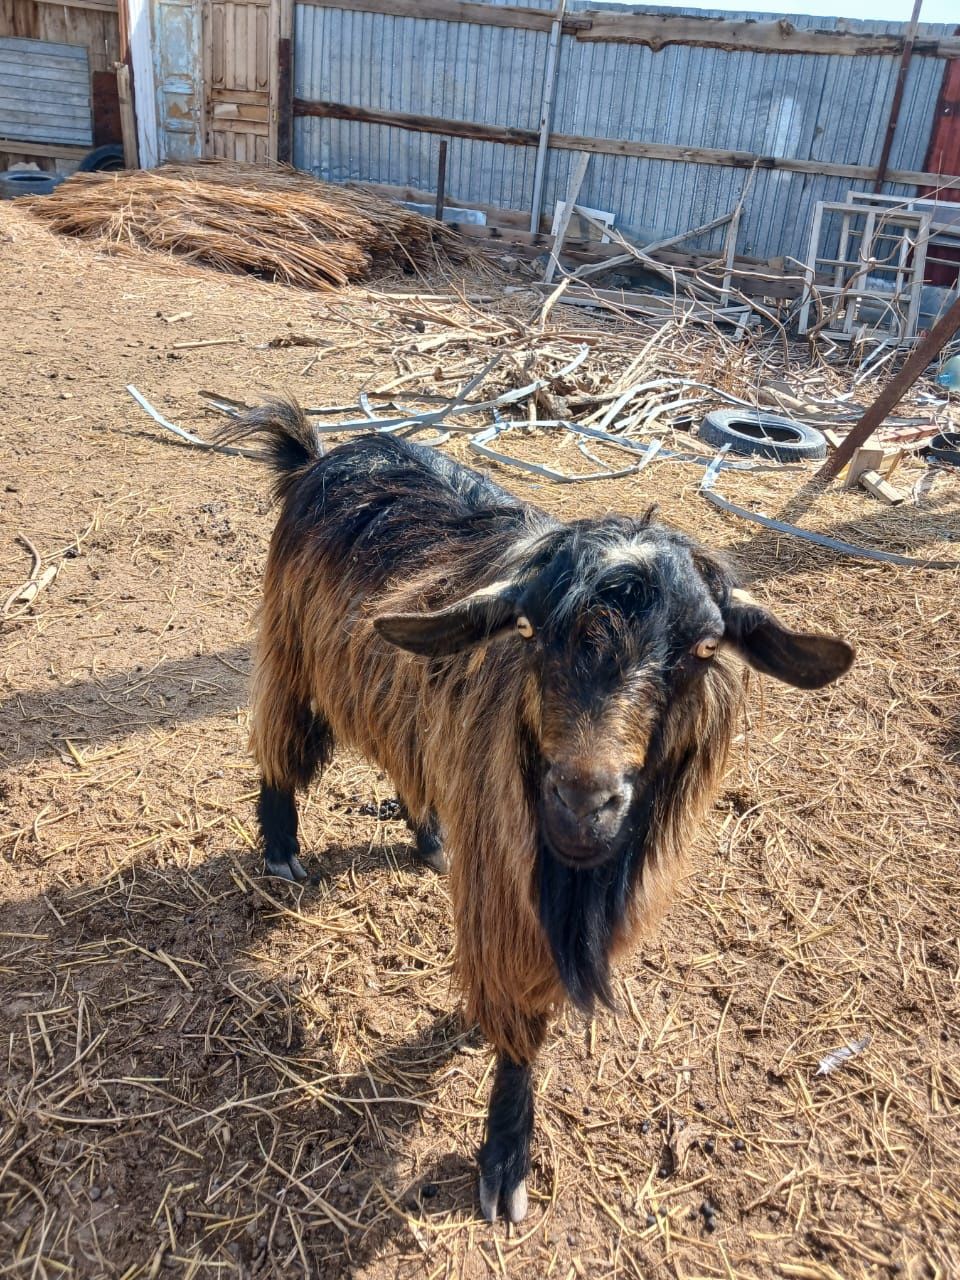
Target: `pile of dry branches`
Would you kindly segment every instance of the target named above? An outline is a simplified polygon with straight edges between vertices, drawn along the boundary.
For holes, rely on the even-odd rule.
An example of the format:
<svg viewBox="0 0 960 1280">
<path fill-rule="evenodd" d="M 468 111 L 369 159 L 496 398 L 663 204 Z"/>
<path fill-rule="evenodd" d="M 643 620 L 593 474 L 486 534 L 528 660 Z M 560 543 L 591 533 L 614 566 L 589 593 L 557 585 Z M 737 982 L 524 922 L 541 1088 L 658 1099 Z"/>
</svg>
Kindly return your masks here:
<svg viewBox="0 0 960 1280">
<path fill-rule="evenodd" d="M 244 272 L 303 287 L 329 289 L 369 275 L 374 265 L 422 268 L 437 264 L 438 256 L 463 257 L 457 232 L 386 199 L 367 192 L 324 183 L 289 169 L 208 161 L 169 166 L 155 172 L 77 173 L 47 197 L 22 203 L 55 231 L 123 246 L 159 250 L 230 272 Z"/>
</svg>

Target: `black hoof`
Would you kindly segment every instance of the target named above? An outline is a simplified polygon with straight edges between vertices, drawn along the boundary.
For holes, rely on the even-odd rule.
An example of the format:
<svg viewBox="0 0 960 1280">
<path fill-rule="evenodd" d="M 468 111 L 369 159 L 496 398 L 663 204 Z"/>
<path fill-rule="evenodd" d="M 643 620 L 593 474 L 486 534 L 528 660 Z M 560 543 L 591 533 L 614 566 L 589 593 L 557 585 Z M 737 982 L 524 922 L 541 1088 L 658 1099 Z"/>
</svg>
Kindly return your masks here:
<svg viewBox="0 0 960 1280">
<path fill-rule="evenodd" d="M 528 1198 L 525 1179 L 528 1166 L 528 1143 L 522 1142 L 511 1151 L 495 1154 L 485 1148 L 480 1157 L 481 1176 L 479 1182 L 479 1196 L 483 1217 L 489 1222 L 496 1222 L 501 1203 L 508 1222 L 517 1223 L 525 1219 L 528 1209 Z"/>
<path fill-rule="evenodd" d="M 490 1181 L 484 1176 L 480 1176 L 479 1193 L 482 1213 L 485 1220 L 492 1223 L 497 1220 L 499 1203 L 503 1202 L 505 1218 L 512 1223 L 519 1223 L 526 1217 L 528 1210 L 528 1197 L 525 1181 L 521 1181 L 509 1190 L 495 1180 Z"/>
<path fill-rule="evenodd" d="M 414 856 L 419 863 L 432 869 L 438 874 L 445 874 L 448 869 L 448 864 L 441 839 L 434 832 L 429 831 L 417 833 L 414 849 Z"/>
<path fill-rule="evenodd" d="M 275 857 L 265 856 L 265 875 L 280 878 L 292 883 L 301 883 L 307 880 L 308 874 L 295 852 L 284 855 L 279 855 Z"/>
</svg>

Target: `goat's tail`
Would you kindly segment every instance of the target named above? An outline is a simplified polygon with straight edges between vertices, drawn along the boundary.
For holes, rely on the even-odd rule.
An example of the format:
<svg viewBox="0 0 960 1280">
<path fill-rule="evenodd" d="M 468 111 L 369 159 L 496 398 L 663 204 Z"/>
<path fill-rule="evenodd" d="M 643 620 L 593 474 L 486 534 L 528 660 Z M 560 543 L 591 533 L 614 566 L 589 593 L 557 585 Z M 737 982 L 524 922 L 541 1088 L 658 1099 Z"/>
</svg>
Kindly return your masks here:
<svg viewBox="0 0 960 1280">
<path fill-rule="evenodd" d="M 275 499 L 283 499 L 298 475 L 323 455 L 322 442 L 299 404 L 291 398 L 270 397 L 261 406 L 246 411 L 233 418 L 215 433 L 216 443 L 241 443 L 251 440 L 260 440 L 258 455 L 272 467 L 275 473 L 273 493 Z"/>
</svg>

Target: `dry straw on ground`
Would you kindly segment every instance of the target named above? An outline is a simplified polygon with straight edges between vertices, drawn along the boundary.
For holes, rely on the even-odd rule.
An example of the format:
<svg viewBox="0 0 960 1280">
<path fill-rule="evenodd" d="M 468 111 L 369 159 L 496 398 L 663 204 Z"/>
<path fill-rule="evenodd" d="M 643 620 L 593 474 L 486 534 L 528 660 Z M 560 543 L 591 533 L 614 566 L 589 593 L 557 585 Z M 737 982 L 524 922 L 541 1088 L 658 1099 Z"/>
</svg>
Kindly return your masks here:
<svg viewBox="0 0 960 1280">
<path fill-rule="evenodd" d="M 696 490 L 702 467 L 663 462 L 630 477 L 563 486 L 493 466 L 492 476 L 565 518 L 661 505 L 664 517 L 741 560 L 750 589 L 793 624 L 837 630 L 857 641 L 858 663 L 845 681 L 812 695 L 753 678 L 728 777 L 694 852 L 694 870 L 658 936 L 618 968 L 619 1015 L 557 1024 L 537 1066 L 538 1125 L 529 1220 L 518 1230 L 478 1222 L 474 1160 L 489 1088 L 490 1053 L 458 1019 L 449 987 L 450 921 L 444 881 L 413 867 L 388 779 L 344 751 L 303 803 L 301 832 L 314 883 L 290 897 L 260 879 L 246 734 L 250 632 L 271 521 L 260 464 L 174 447 L 122 388 L 133 381 L 168 417 L 207 435 L 198 388 L 249 400 L 284 390 L 315 406 L 454 394 L 499 351 L 484 396 L 557 372 L 587 343 L 588 359 L 511 416 L 603 413 L 629 385 L 677 374 L 748 399 L 770 378 L 846 410 L 876 387 L 778 342 L 737 347 L 700 328 L 655 331 L 621 316 L 606 322 L 469 280 L 460 295 L 438 276 L 428 296 L 352 289 L 327 297 L 210 272 L 159 272 L 157 257 L 107 258 L 47 233 L 17 208 L 0 209 L 0 227 L 18 251 L 0 256 L 0 289 L 23 299 L 10 347 L 32 376 L 1 379 L 0 601 L 53 565 L 57 576 L 0 630 L 0 1275 L 30 1280 L 65 1277 L 382 1280 L 949 1280 L 960 1273 L 960 980 L 956 763 L 960 749 L 960 574 L 867 565 L 758 530 L 710 508 Z M 951 559 L 960 540 L 960 482 L 947 472 L 919 507 L 892 508 L 836 487 L 799 507 L 807 472 L 724 473 L 721 490 L 737 503 L 868 545 Z M 660 386 L 629 403 L 639 437 L 691 443 L 682 421 L 719 402 Z M 571 473 L 598 469 L 568 435 L 532 428 L 502 438 L 503 451 Z M 869 1046 L 827 1076 L 816 1073 L 824 1055 L 870 1035 Z M 270 341 L 287 332 L 317 338 L 313 353 Z M 443 448 L 485 468 L 460 434 Z M 592 442 L 589 451 L 617 466 L 621 452 Z M 905 489 L 922 468 L 907 461 L 896 479 Z M 930 415 L 918 394 L 903 416 Z M 181 340 L 237 344 L 176 349 Z"/>
<path fill-rule="evenodd" d="M 54 231 L 121 246 L 151 249 L 228 271 L 256 274 L 270 280 L 319 289 L 335 288 L 368 276 L 376 263 L 421 269 L 435 265 L 445 255 L 462 256 L 455 231 L 370 192 L 327 184 L 291 170 L 213 161 L 164 166 L 161 170 L 75 174 L 47 197 L 22 202 Z"/>
</svg>

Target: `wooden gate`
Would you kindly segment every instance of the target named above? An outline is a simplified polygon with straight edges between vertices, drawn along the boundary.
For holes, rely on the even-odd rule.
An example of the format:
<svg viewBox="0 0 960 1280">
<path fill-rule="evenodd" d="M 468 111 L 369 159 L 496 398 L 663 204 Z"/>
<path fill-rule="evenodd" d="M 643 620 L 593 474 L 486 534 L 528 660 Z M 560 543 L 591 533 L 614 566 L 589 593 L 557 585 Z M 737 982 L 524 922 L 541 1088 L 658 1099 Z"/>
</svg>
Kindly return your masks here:
<svg viewBox="0 0 960 1280">
<path fill-rule="evenodd" d="M 239 161 L 262 163 L 277 156 L 278 42 L 293 9 L 287 0 L 203 0 L 203 49 L 206 96 L 204 154 Z"/>
</svg>

